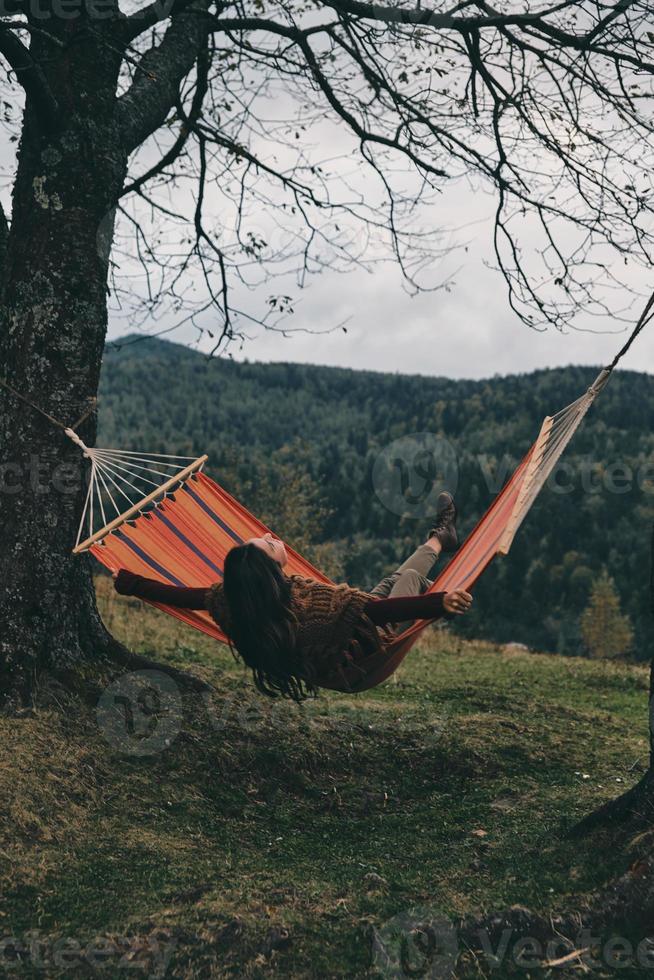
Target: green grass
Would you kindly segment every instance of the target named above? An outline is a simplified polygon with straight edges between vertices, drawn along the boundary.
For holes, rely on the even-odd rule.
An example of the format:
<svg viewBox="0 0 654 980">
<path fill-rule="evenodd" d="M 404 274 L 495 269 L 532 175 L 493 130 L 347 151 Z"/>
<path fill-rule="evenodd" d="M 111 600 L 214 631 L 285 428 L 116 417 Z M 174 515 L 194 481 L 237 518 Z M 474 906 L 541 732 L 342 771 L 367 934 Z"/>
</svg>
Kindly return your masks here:
<svg viewBox="0 0 654 980">
<path fill-rule="evenodd" d="M 98 726 L 94 708 L 44 692 L 43 705 L 22 719 L 0 719 L 0 735 L 6 748 L 0 766 L 0 791 L 5 804 L 0 847 L 0 934 L 22 936 L 34 929 L 50 943 L 67 936 L 86 947 L 96 937 L 130 937 L 133 962 L 149 969 L 128 969 L 111 956 L 101 976 L 142 976 L 154 972 L 153 944 L 175 944 L 167 977 L 371 977 L 371 931 L 413 906 L 428 906 L 443 916 L 480 914 L 518 903 L 537 910 L 562 909 L 624 870 L 630 859 L 629 841 L 608 847 L 601 836 L 571 842 L 564 832 L 573 821 L 635 781 L 647 758 L 647 673 L 642 667 L 506 651 L 484 644 L 461 644 L 453 635 L 433 630 L 387 685 L 359 697 L 327 694 L 302 708 L 260 698 L 228 653 L 208 639 L 135 602 L 116 598 L 102 580 L 99 588 L 105 618 L 113 631 L 143 653 L 193 669 L 216 685 L 212 701 L 186 695 L 181 729 L 168 748 L 151 755 L 125 754 L 108 743 Z M 93 972 L 73 960 L 66 965 L 17 970 L 15 975 L 68 976 Z"/>
</svg>

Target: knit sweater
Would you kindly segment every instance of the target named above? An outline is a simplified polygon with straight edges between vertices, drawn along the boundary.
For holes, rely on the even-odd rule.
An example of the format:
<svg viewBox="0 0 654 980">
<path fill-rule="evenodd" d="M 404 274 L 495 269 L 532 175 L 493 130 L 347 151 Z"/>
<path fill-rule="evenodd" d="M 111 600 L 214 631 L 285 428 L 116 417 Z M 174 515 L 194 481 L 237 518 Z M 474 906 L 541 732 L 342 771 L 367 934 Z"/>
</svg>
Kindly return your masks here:
<svg viewBox="0 0 654 980">
<path fill-rule="evenodd" d="M 292 574 L 289 578 L 291 593 L 291 609 L 297 620 L 297 651 L 302 661 L 312 664 L 316 686 L 348 691 L 355 687 L 373 663 L 377 667 L 386 647 L 395 639 L 396 634 L 384 628 L 382 624 L 420 618 L 436 619 L 444 615 L 443 593 L 380 599 L 346 585 L 330 585 Z M 127 595 L 134 595 L 167 605 L 198 609 L 206 609 L 228 637 L 231 632 L 230 615 L 222 583 L 217 583 L 209 588 L 178 588 L 121 570 L 115 584 L 117 591 Z"/>
<path fill-rule="evenodd" d="M 291 599 L 291 609 L 297 619 L 296 636 L 296 651 L 301 661 L 311 663 L 318 686 L 330 686 L 357 664 L 365 654 L 381 652 L 386 634 L 378 629 L 363 612 L 370 601 L 369 594 L 345 585 L 334 586 L 296 575 L 289 576 Z M 230 633 L 229 612 L 222 583 L 216 583 L 208 592 L 207 609 L 229 637 Z"/>
</svg>

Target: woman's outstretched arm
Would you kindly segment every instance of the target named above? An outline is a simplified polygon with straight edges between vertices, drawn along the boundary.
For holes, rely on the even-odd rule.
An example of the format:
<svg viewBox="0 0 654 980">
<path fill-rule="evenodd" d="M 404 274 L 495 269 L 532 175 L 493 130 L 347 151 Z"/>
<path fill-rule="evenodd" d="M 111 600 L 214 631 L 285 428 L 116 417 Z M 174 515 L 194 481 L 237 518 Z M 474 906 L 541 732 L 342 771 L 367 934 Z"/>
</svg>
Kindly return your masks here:
<svg viewBox="0 0 654 980">
<path fill-rule="evenodd" d="M 472 601 L 472 595 L 463 591 L 428 593 L 412 596 L 405 596 L 382 599 L 371 599 L 363 609 L 367 616 L 377 625 L 420 619 L 436 619 L 447 616 L 462 614 L 468 610 Z"/>
<path fill-rule="evenodd" d="M 114 577 L 114 586 L 117 592 L 124 595 L 131 595 L 144 599 L 179 608 L 192 609 L 206 609 L 207 588 L 190 588 L 167 585 L 155 580 L 121 569 Z"/>
</svg>

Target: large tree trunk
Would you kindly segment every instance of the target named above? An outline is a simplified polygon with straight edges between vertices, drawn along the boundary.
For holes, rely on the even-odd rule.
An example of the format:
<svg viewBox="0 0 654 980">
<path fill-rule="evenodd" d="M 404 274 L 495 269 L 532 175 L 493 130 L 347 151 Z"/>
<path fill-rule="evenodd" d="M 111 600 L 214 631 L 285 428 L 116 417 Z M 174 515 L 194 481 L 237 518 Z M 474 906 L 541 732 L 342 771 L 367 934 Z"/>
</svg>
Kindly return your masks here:
<svg viewBox="0 0 654 980">
<path fill-rule="evenodd" d="M 12 213 L 2 279 L 2 329 L 0 337 L 0 370 L 8 382 L 52 415 L 70 425 L 80 416 L 97 389 L 107 322 L 107 276 L 112 208 L 125 179 L 126 159 L 114 119 L 114 101 L 119 57 L 96 36 L 102 22 L 62 49 L 36 33 L 32 48 L 60 96 L 61 123 L 50 127 L 28 99 L 22 131 Z M 71 556 L 85 491 L 86 466 L 79 449 L 56 426 L 0 388 L 0 697 L 27 697 L 40 670 L 76 671 L 89 658 L 101 658 L 112 643 L 97 615 L 88 559 Z M 47 31 L 58 30 L 63 41 L 68 30 L 79 32 L 80 22 L 54 21 Z M 83 424 L 79 435 L 92 444 L 96 433 L 93 416 Z"/>
</svg>

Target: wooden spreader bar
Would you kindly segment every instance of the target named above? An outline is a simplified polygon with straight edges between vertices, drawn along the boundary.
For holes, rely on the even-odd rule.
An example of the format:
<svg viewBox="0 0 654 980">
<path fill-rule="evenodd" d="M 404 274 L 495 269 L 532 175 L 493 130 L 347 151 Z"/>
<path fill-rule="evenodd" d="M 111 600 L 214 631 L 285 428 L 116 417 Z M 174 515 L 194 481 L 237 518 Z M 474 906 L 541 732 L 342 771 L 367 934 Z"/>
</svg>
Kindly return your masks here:
<svg viewBox="0 0 654 980">
<path fill-rule="evenodd" d="M 183 482 L 193 473 L 200 470 L 209 457 L 205 454 L 194 461 L 134 505 L 113 520 L 103 528 L 86 539 L 73 549 L 73 554 L 78 554 L 87 550 L 90 546 L 99 541 L 134 516 L 140 513 L 147 505 L 156 501 L 176 484 Z"/>
</svg>

